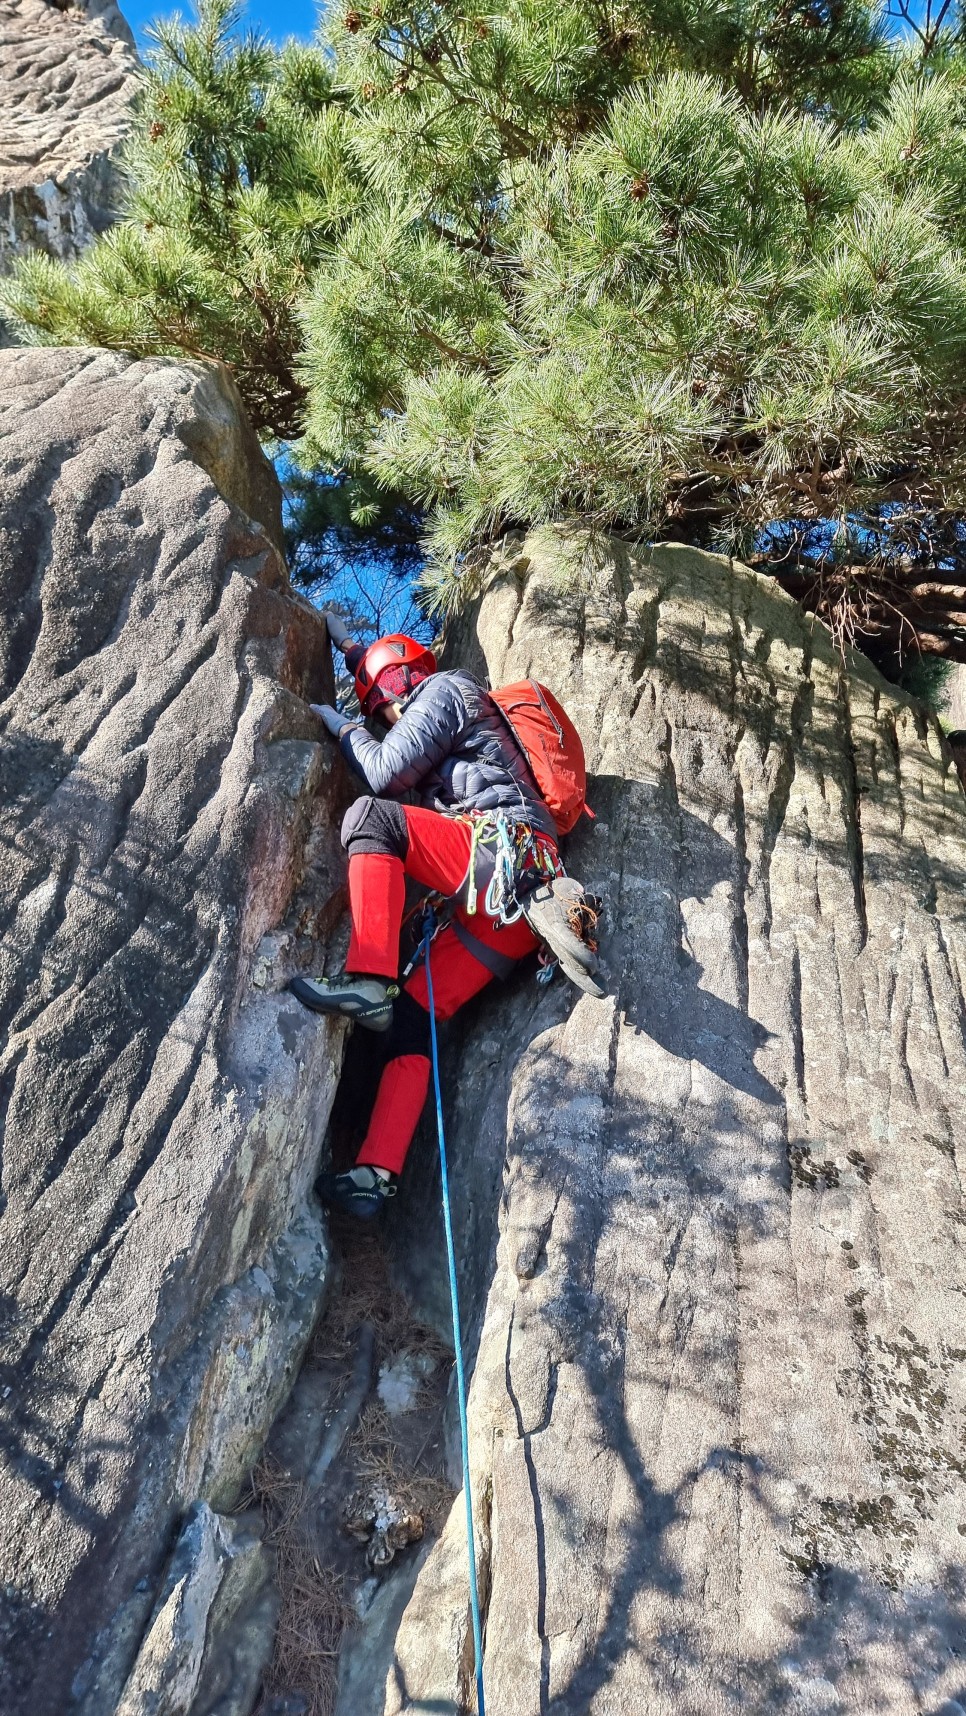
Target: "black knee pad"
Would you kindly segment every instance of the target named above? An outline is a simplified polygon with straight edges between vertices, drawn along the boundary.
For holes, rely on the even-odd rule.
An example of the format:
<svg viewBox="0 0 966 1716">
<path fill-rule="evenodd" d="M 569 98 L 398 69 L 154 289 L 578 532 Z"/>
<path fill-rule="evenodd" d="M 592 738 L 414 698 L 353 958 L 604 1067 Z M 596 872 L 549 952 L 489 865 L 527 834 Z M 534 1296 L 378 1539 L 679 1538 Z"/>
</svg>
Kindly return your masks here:
<svg viewBox="0 0 966 1716">
<path fill-rule="evenodd" d="M 369 854 L 391 855 L 404 859 L 408 849 L 408 833 L 404 811 L 400 804 L 392 800 L 362 796 L 355 800 L 345 815 L 341 829 L 341 842 L 350 857 Z"/>
<path fill-rule="evenodd" d="M 428 1058 L 430 1054 L 430 1025 L 428 1012 L 413 999 L 407 992 L 403 991 L 394 1003 L 392 1025 L 383 1040 L 388 1059 L 417 1054 Z"/>
</svg>

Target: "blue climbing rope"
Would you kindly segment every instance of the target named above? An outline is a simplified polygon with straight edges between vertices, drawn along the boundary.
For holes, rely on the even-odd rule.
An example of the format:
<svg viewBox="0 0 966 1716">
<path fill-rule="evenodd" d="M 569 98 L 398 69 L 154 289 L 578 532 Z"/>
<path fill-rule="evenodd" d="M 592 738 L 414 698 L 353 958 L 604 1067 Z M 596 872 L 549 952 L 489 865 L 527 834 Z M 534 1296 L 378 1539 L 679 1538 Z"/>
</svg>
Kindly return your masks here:
<svg viewBox="0 0 966 1716">
<path fill-rule="evenodd" d="M 475 1656 L 478 1716 L 485 1716 L 482 1658 L 482 1632 L 477 1577 L 469 1459 L 466 1380 L 463 1359 L 456 1265 L 440 1081 L 436 1021 L 430 959 L 430 946 L 434 927 L 431 918 L 423 935 L 423 954 L 426 972 L 429 1010 L 432 1061 L 442 1185 L 442 1199 L 449 1272 L 461 1437 L 462 1474 L 465 1500 L 468 1549 L 470 1596 Z"/>
</svg>

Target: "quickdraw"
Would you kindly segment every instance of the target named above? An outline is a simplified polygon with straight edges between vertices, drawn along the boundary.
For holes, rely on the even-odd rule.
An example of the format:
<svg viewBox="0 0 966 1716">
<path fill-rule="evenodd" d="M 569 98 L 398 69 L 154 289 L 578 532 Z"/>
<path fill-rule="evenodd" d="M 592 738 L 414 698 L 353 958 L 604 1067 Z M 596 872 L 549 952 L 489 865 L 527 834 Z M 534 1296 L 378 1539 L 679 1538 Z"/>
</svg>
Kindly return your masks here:
<svg viewBox="0 0 966 1716">
<path fill-rule="evenodd" d="M 493 851 L 494 866 L 484 899 L 484 909 L 488 916 L 506 925 L 516 922 L 523 914 L 525 896 L 543 881 L 550 881 L 566 873 L 554 841 L 527 823 L 514 821 L 503 811 L 466 814 L 465 820 L 471 823 L 472 836 L 467 885 L 467 912 L 471 917 L 477 913 L 479 896 L 476 878 L 477 861 L 481 849 Z"/>
<path fill-rule="evenodd" d="M 462 813 L 460 818 L 472 831 L 467 873 L 463 885 L 466 891 L 465 918 L 455 915 L 458 896 L 429 895 L 406 916 L 406 924 L 418 920 L 418 942 L 401 978 L 405 983 L 423 956 L 424 943 L 451 924 L 457 936 L 493 975 L 507 977 L 514 961 L 474 936 L 465 920 L 477 915 L 482 893 L 484 913 L 496 927 L 513 924 L 532 910 L 534 895 L 567 874 L 553 839 L 526 823 L 518 822 L 502 811 Z M 596 955 L 601 902 L 574 883 L 575 900 L 566 908 L 569 927 L 574 936 Z M 543 985 L 551 982 L 560 964 L 557 956 L 545 942 L 538 953 L 537 982 Z M 480 854 L 485 852 L 493 863 L 484 894 L 478 877 Z M 536 928 L 537 939 L 542 939 L 541 928 Z"/>
</svg>

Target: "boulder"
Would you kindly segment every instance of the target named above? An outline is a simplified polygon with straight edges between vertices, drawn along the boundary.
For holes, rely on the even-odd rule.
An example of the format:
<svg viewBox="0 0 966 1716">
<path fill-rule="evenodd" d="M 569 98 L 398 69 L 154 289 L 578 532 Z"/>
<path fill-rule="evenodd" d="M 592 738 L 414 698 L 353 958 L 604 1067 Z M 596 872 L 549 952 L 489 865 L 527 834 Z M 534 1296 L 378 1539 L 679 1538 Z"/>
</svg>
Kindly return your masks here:
<svg viewBox="0 0 966 1716">
<path fill-rule="evenodd" d="M 68 261 L 112 222 L 120 182 L 114 156 L 129 127 L 131 106 L 137 86 L 138 61 L 131 33 L 114 0 L 0 0 L 0 87 L 4 96 L 0 119 L 0 272 L 6 272 L 22 250 L 38 249 Z"/>
<path fill-rule="evenodd" d="M 533 674 L 552 687 L 578 722 L 587 749 L 595 820 L 571 840 L 571 869 L 607 898 L 608 1000 L 518 978 L 447 1044 L 447 1116 L 471 1361 L 471 1453 L 486 1631 L 487 1708 L 523 1716 L 722 1716 L 727 1712 L 949 1713 L 966 1707 L 966 1341 L 963 1177 L 966 798 L 936 722 L 856 655 L 841 662 L 826 632 L 767 579 L 725 559 L 675 545 L 646 551 L 545 532 L 506 545 L 491 567 L 458 648 L 497 684 Z M 461 1498 L 421 1571 L 396 1637 L 384 1711 L 475 1711 Z M 445 1299 L 426 1275 L 430 1146 L 402 1204 L 404 1252 L 421 1258 L 423 1301 L 445 1316 Z"/>
<path fill-rule="evenodd" d="M 289 593 L 280 551 L 279 491 L 226 374 L 210 366 L 131 360 L 99 351 L 23 349 L 0 352 L 0 1281 L 0 1707 L 6 1716 L 109 1716 L 129 1679 L 125 1709 L 148 1709 L 154 1665 L 175 1651 L 182 1689 L 218 1681 L 211 1603 L 227 1616 L 243 1602 L 233 1569 L 261 1564 L 213 1514 L 232 1506 L 298 1366 L 326 1281 L 328 1249 L 309 1186 L 341 1062 L 342 1026 L 319 1021 L 284 994 L 284 977 L 341 918 L 344 870 L 337 835 L 342 773 L 303 699 L 332 694 L 330 657 L 321 616 Z M 192 1572 L 165 1577 L 167 1560 L 182 1532 Z"/>
</svg>

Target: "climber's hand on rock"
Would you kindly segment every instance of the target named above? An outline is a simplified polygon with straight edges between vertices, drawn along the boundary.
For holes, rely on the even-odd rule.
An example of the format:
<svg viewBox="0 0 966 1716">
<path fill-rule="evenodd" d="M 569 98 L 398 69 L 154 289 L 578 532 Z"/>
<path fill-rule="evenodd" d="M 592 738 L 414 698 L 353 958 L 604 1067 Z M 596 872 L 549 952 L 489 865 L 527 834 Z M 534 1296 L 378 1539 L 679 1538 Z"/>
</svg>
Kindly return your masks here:
<svg viewBox="0 0 966 1716">
<path fill-rule="evenodd" d="M 338 614 L 333 611 L 325 611 L 323 616 L 326 623 L 329 637 L 333 645 L 344 653 L 346 648 L 351 646 L 352 641 L 348 629 Z"/>
<path fill-rule="evenodd" d="M 315 714 L 320 718 L 328 730 L 334 737 L 338 738 L 344 729 L 354 724 L 330 704 L 312 704 L 310 706 Z"/>
</svg>

